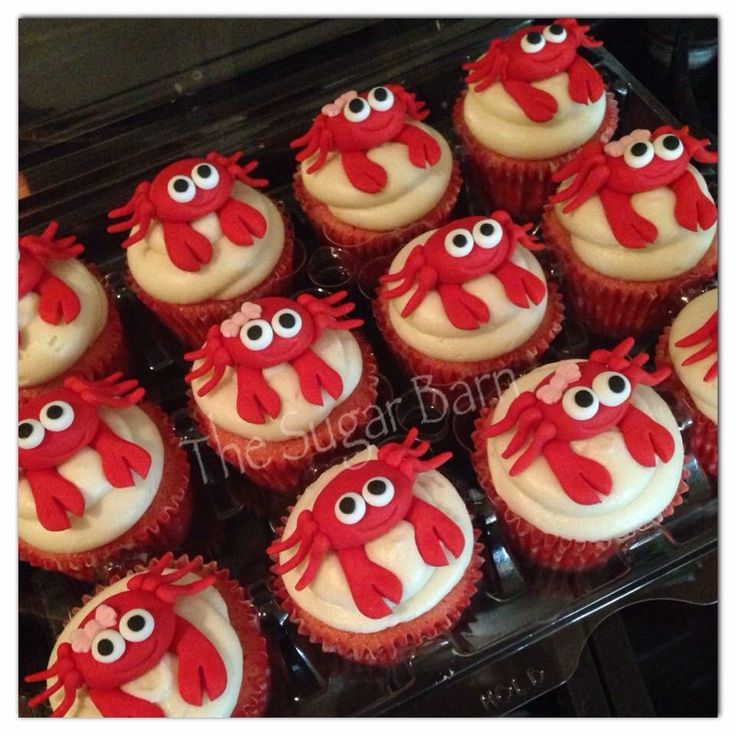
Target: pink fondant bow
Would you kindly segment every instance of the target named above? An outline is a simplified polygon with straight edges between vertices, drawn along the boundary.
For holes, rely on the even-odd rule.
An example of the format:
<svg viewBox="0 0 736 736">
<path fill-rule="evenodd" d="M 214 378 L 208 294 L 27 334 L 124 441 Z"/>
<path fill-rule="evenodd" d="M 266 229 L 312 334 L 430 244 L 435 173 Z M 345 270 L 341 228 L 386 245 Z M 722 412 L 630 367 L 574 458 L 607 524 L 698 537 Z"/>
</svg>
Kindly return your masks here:
<svg viewBox="0 0 736 736">
<path fill-rule="evenodd" d="M 575 362 L 567 361 L 560 364 L 553 375 L 549 383 L 539 388 L 536 392 L 537 398 L 544 403 L 549 404 L 553 404 L 560 400 L 565 389 L 572 383 L 580 378 L 581 374 L 579 366 Z"/>
<path fill-rule="evenodd" d="M 261 306 L 251 302 L 244 302 L 241 307 L 240 310 L 227 319 L 222 322 L 220 328 L 221 333 L 226 337 L 233 337 L 237 336 L 239 330 L 244 324 L 252 319 L 256 319 L 261 316 L 262 310 Z"/>
<path fill-rule="evenodd" d="M 94 618 L 87 622 L 84 626 L 79 628 L 72 633 L 70 638 L 72 650 L 76 652 L 89 652 L 94 639 L 100 631 L 114 627 L 117 623 L 117 613 L 113 608 L 102 603 L 96 610 Z"/>
<path fill-rule="evenodd" d="M 350 100 L 351 100 L 359 96 L 356 90 L 351 90 L 340 95 L 333 103 L 331 103 L 324 105 L 321 111 L 326 117 L 335 117 L 339 115 Z"/>
<path fill-rule="evenodd" d="M 629 134 L 624 136 L 616 141 L 612 141 L 604 146 L 604 152 L 608 155 L 614 157 L 623 157 L 627 146 L 632 143 L 642 141 L 649 141 L 651 138 L 651 132 L 643 129 L 635 129 Z"/>
</svg>

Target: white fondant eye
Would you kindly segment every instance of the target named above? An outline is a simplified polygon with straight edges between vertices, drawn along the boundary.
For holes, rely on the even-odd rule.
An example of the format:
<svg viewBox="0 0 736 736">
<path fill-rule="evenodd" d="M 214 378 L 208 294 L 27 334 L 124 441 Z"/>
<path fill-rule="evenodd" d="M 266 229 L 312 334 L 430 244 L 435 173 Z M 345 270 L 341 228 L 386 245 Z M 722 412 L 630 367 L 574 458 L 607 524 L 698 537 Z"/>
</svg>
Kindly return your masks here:
<svg viewBox="0 0 736 736">
<path fill-rule="evenodd" d="M 208 163 L 203 163 L 195 166 L 192 170 L 191 177 L 197 187 L 207 190 L 215 188 L 218 184 L 220 179 L 217 169 L 212 165 Z"/>
<path fill-rule="evenodd" d="M 45 437 L 45 430 L 41 423 L 35 419 L 26 419 L 18 422 L 18 445 L 20 449 L 26 450 L 30 450 L 39 446 Z"/>
<path fill-rule="evenodd" d="M 530 54 L 538 53 L 540 51 L 544 48 L 546 44 L 544 36 L 540 33 L 535 31 L 531 31 L 523 36 L 521 40 L 521 48 L 525 53 Z"/>
<path fill-rule="evenodd" d="M 552 43 L 558 44 L 564 42 L 567 37 L 567 31 L 561 24 L 552 24 L 544 28 L 543 35 L 546 40 Z"/>
<path fill-rule="evenodd" d="M 489 218 L 476 223 L 473 228 L 473 236 L 475 243 L 482 248 L 489 249 L 496 247 L 503 238 L 503 230 L 500 224 L 495 220 Z"/>
<path fill-rule="evenodd" d="M 334 510 L 336 518 L 345 525 L 352 525 L 358 523 L 365 516 L 366 510 L 366 503 L 362 496 L 352 491 L 341 496 L 336 503 Z"/>
<path fill-rule="evenodd" d="M 181 203 L 186 203 L 191 201 L 194 197 L 196 193 L 196 188 L 192 179 L 186 176 L 179 175 L 171 178 L 168 183 L 167 188 L 169 196 L 175 201 Z"/>
<path fill-rule="evenodd" d="M 286 308 L 278 311 L 271 320 L 271 324 L 275 333 L 281 337 L 285 338 L 289 338 L 293 337 L 299 333 L 302 327 L 302 318 L 295 310 Z"/>
<path fill-rule="evenodd" d="M 446 252 L 451 256 L 460 258 L 469 254 L 473 248 L 475 243 L 472 233 L 466 229 L 458 228 L 451 231 L 445 238 L 444 244 Z"/>
<path fill-rule="evenodd" d="M 598 375 L 593 381 L 592 386 L 593 390 L 602 404 L 606 406 L 613 407 L 619 406 L 627 400 L 631 394 L 631 386 L 629 380 L 623 375 L 616 372 L 608 371 Z"/>
<path fill-rule="evenodd" d="M 54 432 L 62 431 L 68 428 L 74 422 L 74 411 L 71 405 L 63 401 L 52 401 L 44 406 L 40 413 L 40 419 L 41 423 L 45 429 Z"/>
<path fill-rule="evenodd" d="M 263 319 L 256 319 L 248 322 L 240 329 L 240 337 L 241 341 L 245 347 L 253 351 L 259 351 L 267 348 L 273 342 L 273 330 L 269 322 Z"/>
<path fill-rule="evenodd" d="M 657 138 L 654 142 L 654 150 L 657 156 L 663 160 L 672 161 L 677 159 L 684 153 L 684 147 L 681 140 L 676 136 L 672 134 L 665 134 Z"/>
<path fill-rule="evenodd" d="M 360 97 L 355 97 L 349 101 L 343 110 L 343 114 L 346 119 L 351 122 L 358 123 L 367 119 L 370 114 L 371 109 L 367 101 Z"/>
<path fill-rule="evenodd" d="M 563 409 L 567 415 L 576 420 L 583 421 L 590 419 L 596 414 L 599 408 L 599 401 L 597 396 L 590 388 L 577 386 L 567 390 L 562 399 L 562 403 Z"/>
<path fill-rule="evenodd" d="M 394 486 L 391 480 L 385 477 L 380 476 L 372 478 L 363 486 L 362 495 L 366 502 L 371 506 L 382 507 L 387 505 L 393 500 L 395 492 Z"/>
<path fill-rule="evenodd" d="M 126 649 L 126 643 L 124 638 L 118 631 L 107 629 L 97 634 L 92 643 L 91 650 L 92 657 L 97 661 L 101 663 L 113 663 L 122 657 Z"/>
<path fill-rule="evenodd" d="M 130 642 L 140 642 L 146 640 L 153 632 L 155 625 L 153 616 L 147 609 L 137 608 L 128 612 L 120 619 L 119 630 L 124 639 Z"/>
<path fill-rule="evenodd" d="M 634 169 L 642 168 L 647 165 L 653 160 L 654 154 L 654 147 L 649 141 L 638 141 L 629 145 L 624 152 L 624 160 L 627 166 Z"/>
<path fill-rule="evenodd" d="M 392 92 L 385 87 L 377 87 L 370 90 L 367 99 L 371 108 L 378 111 L 387 111 L 394 105 L 394 96 Z"/>
</svg>

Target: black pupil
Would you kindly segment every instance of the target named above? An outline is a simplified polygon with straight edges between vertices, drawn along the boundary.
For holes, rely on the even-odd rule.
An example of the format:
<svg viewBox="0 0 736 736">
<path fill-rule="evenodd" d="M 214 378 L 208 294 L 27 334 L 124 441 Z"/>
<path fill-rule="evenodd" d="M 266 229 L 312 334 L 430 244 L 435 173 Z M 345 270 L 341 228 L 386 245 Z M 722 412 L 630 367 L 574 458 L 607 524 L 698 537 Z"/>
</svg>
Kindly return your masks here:
<svg viewBox="0 0 736 736">
<path fill-rule="evenodd" d="M 385 88 L 379 87 L 374 92 L 374 98 L 381 102 L 385 101 L 388 97 L 388 92 Z"/>
<path fill-rule="evenodd" d="M 97 647 L 98 653 L 103 656 L 107 656 L 113 653 L 114 647 L 113 643 L 108 639 L 102 639 L 98 642 Z"/>
<path fill-rule="evenodd" d="M 23 439 L 28 438 L 33 432 L 33 425 L 28 422 L 24 422 L 18 425 L 18 438 Z"/>
<path fill-rule="evenodd" d="M 64 412 L 63 407 L 59 405 L 52 405 L 47 409 L 46 413 L 48 418 L 53 420 L 61 418 Z"/>
<path fill-rule="evenodd" d="M 373 495 L 381 495 L 387 490 L 387 486 L 385 482 L 381 480 L 373 479 L 367 485 L 367 491 Z"/>
<path fill-rule="evenodd" d="M 676 150 L 679 147 L 680 143 L 679 139 L 673 135 L 669 135 L 664 138 L 663 143 L 664 147 L 669 150 L 672 151 Z"/>
<path fill-rule="evenodd" d="M 364 108 L 365 102 L 362 98 L 354 98 L 349 102 L 348 106 L 351 111 L 356 114 L 361 112 Z"/>
<path fill-rule="evenodd" d="M 467 238 L 463 235 L 459 234 L 454 236 L 453 243 L 456 247 L 461 248 L 465 247 L 467 244 Z"/>
<path fill-rule="evenodd" d="M 487 237 L 491 236 L 494 232 L 495 229 L 492 223 L 485 223 L 480 226 L 480 231 L 483 236 Z"/>
<path fill-rule="evenodd" d="M 615 393 L 621 393 L 625 390 L 626 386 L 625 379 L 621 376 L 616 375 L 609 377 L 608 384 L 610 389 Z"/>
<path fill-rule="evenodd" d="M 356 504 L 355 500 L 351 497 L 343 497 L 339 502 L 339 508 L 341 512 L 347 515 L 352 514 L 355 510 Z"/>
<path fill-rule="evenodd" d="M 591 392 L 587 390 L 581 390 L 576 393 L 575 398 L 575 403 L 582 408 L 586 408 L 592 405 L 593 401 L 593 396 Z"/>
<path fill-rule="evenodd" d="M 542 39 L 541 33 L 535 32 L 531 32 L 527 34 L 527 38 L 528 42 L 532 45 L 536 45 L 540 43 Z"/>
<path fill-rule="evenodd" d="M 647 150 L 647 145 L 642 142 L 637 142 L 632 146 L 631 151 L 633 155 L 637 156 L 642 156 L 646 154 Z"/>
<path fill-rule="evenodd" d="M 198 175 L 202 178 L 206 178 L 210 177 L 212 173 L 212 168 L 208 165 L 204 164 L 197 167 L 197 171 Z"/>
<path fill-rule="evenodd" d="M 279 321 L 282 327 L 289 329 L 294 327 L 296 323 L 296 320 L 294 315 L 290 313 L 286 313 L 279 316 Z"/>
<path fill-rule="evenodd" d="M 188 182 L 184 179 L 177 179 L 174 183 L 174 188 L 176 192 L 182 193 L 186 192 L 189 188 Z"/>
<path fill-rule="evenodd" d="M 549 31 L 554 35 L 560 35 L 562 34 L 564 29 L 561 25 L 557 24 L 553 24 L 549 26 Z"/>
<path fill-rule="evenodd" d="M 263 331 L 261 326 L 257 325 L 252 325 L 254 326 L 249 327 L 247 331 L 247 336 L 252 340 L 258 340 L 262 335 Z"/>
<path fill-rule="evenodd" d="M 145 620 L 142 615 L 136 614 L 128 619 L 128 628 L 132 631 L 137 632 L 142 630 L 145 626 Z"/>
</svg>

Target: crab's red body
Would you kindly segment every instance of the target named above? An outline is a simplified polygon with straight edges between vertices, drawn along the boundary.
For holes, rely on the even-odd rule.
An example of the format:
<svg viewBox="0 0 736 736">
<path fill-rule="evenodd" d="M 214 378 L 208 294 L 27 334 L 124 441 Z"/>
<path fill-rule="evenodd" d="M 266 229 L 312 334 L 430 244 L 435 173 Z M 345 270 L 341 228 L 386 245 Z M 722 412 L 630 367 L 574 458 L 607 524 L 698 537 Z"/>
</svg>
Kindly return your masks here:
<svg viewBox="0 0 736 736">
<path fill-rule="evenodd" d="M 384 286 L 380 293 L 381 298 L 394 299 L 405 294 L 412 288 L 416 289 L 401 311 L 402 317 L 408 317 L 422 302 L 429 291 L 436 290 L 441 300 L 445 313 L 452 324 L 460 329 L 473 330 L 491 318 L 487 305 L 481 299 L 462 288 L 462 284 L 486 274 L 492 274 L 500 280 L 510 301 L 522 309 L 541 303 L 546 293 L 546 285 L 537 276 L 512 262 L 511 257 L 518 244 L 534 251 L 543 247 L 526 234 L 531 225 L 517 226 L 506 212 L 496 211 L 488 218 L 473 216 L 454 221 L 438 229 L 423 244 L 415 246 L 400 271 L 380 277 L 381 284 L 399 283 L 391 288 Z"/>
<path fill-rule="evenodd" d="M 554 174 L 553 179 L 559 183 L 570 179 L 569 183 L 551 197 L 551 203 L 564 203 L 563 212 L 567 213 L 575 210 L 595 195 L 599 198 L 608 222 L 617 241 L 627 248 L 641 248 L 656 241 L 658 234 L 656 226 L 637 212 L 630 203 L 632 195 L 665 187 L 671 189 L 676 198 L 674 214 L 678 225 L 692 231 L 711 228 L 717 218 L 717 211 L 713 202 L 701 189 L 689 166 L 691 160 L 710 164 L 717 160 L 717 153 L 704 150 L 709 141 L 695 138 L 689 134 L 687 126 L 677 130 L 669 126 L 661 126 L 652 132 L 638 129 L 619 140 L 604 146 L 598 142 L 593 142 L 584 147 L 579 154 Z"/>
<path fill-rule="evenodd" d="M 193 228 L 191 223 L 211 213 L 216 214 L 225 237 L 237 246 L 251 246 L 256 238 L 264 237 L 267 229 L 266 219 L 257 209 L 231 196 L 233 186 L 236 181 L 255 187 L 268 185 L 266 180 L 253 178 L 249 175 L 258 164 L 254 161 L 242 166 L 238 162 L 242 154 L 238 151 L 227 158 L 211 151 L 206 158 L 189 158 L 174 162 L 157 174 L 152 181 L 139 183 L 129 203 L 108 213 L 110 218 L 127 218 L 108 227 L 108 232 L 121 232 L 137 228 L 122 244 L 125 249 L 145 238 L 154 219 L 161 223 L 166 250 L 171 262 L 178 268 L 185 271 L 198 271 L 212 259 L 212 245 L 208 238 Z"/>
<path fill-rule="evenodd" d="M 595 350 L 587 361 L 561 363 L 557 370 L 539 383 L 533 391 L 524 391 L 512 401 L 505 416 L 482 430 L 481 437 L 495 437 L 516 427 L 516 431 L 501 456 L 508 459 L 527 446 L 511 467 L 510 475 L 516 475 L 526 470 L 538 456 L 544 457 L 566 494 L 576 503 L 588 505 L 600 502 L 600 496 L 609 494 L 612 488 L 612 479 L 607 469 L 597 462 L 574 452 L 570 445 L 574 441 L 587 439 L 615 428 L 620 431 L 631 457 L 643 467 L 654 467 L 658 459 L 668 462 L 674 453 L 674 440 L 669 431 L 633 405 L 631 395 L 637 385 L 655 386 L 669 375 L 669 369 L 661 369 L 649 375 L 642 367 L 649 357 L 644 352 L 629 360 L 625 356 L 634 344 L 633 338 L 628 338 L 611 351 Z"/>
<path fill-rule="evenodd" d="M 573 19 L 558 19 L 553 24 L 525 27 L 505 38 L 492 40 L 486 53 L 477 61 L 466 63 L 463 68 L 469 72 L 465 82 L 475 85 L 475 92 L 482 92 L 498 81 L 530 120 L 541 123 L 551 120 L 557 112 L 558 104 L 553 96 L 531 84 L 565 72 L 569 75 L 568 90 L 570 98 L 577 103 L 586 104 L 599 100 L 604 93 L 604 85 L 602 79 L 592 66 L 577 53 L 579 48 L 600 46 L 601 42 L 594 40 L 586 33 L 589 27 L 580 25 Z"/>
<path fill-rule="evenodd" d="M 369 193 L 377 193 L 387 185 L 387 173 L 380 165 L 368 158 L 367 152 L 386 143 L 394 141 L 406 145 L 411 163 L 419 168 L 436 165 L 441 156 L 441 150 L 435 139 L 409 121 L 422 120 L 429 114 L 422 103 L 400 85 L 385 85 L 363 93 L 349 92 L 342 95 L 333 103 L 324 106 L 307 133 L 291 143 L 291 148 L 304 148 L 297 155 L 297 160 L 302 162 L 317 154 L 315 159 L 306 170 L 310 174 L 318 170 L 326 163 L 328 155 L 332 152 L 338 153 L 346 176 L 356 189 Z"/>
<path fill-rule="evenodd" d="M 22 237 L 19 241 L 18 293 L 19 299 L 32 292 L 37 294 L 39 298 L 38 312 L 42 320 L 50 324 L 70 323 L 74 321 L 80 312 L 81 304 L 76 292 L 48 269 L 48 261 L 53 260 L 70 260 L 81 254 L 85 248 L 72 236 L 55 239 L 58 228 L 57 222 L 51 222 L 40 236 L 32 235 Z"/>
<path fill-rule="evenodd" d="M 463 534 L 457 525 L 441 511 L 413 494 L 412 489 L 417 473 L 437 468 L 449 459 L 452 453 L 445 453 L 430 459 L 420 459 L 430 447 L 426 441 L 412 447 L 418 433 L 412 429 L 402 444 L 390 443 L 380 448 L 377 458 L 348 467 L 331 480 L 319 493 L 312 508 L 300 512 L 294 533 L 269 547 L 268 554 L 277 555 L 298 545 L 298 550 L 286 563 L 277 565 L 275 572 L 283 574 L 295 568 L 308 558 L 308 562 L 295 588 L 300 591 L 310 584 L 317 574 L 325 554 L 331 550 L 337 555 L 355 604 L 362 614 L 371 618 L 381 618 L 390 614 L 391 609 L 384 598 L 396 604 L 401 602 L 403 591 L 401 582 L 392 572 L 369 560 L 364 545 L 387 534 L 401 521 L 408 521 L 413 527 L 418 551 L 426 564 L 441 568 L 449 563 L 447 552 L 457 559 L 465 545 Z"/>
<path fill-rule="evenodd" d="M 698 329 L 682 338 L 675 343 L 677 347 L 687 348 L 703 345 L 683 361 L 682 366 L 688 366 L 717 354 L 718 350 L 718 310 L 716 310 Z M 703 381 L 712 381 L 718 376 L 718 361 L 717 356 L 704 375 Z"/>
<path fill-rule="evenodd" d="M 185 359 L 193 361 L 202 360 L 202 364 L 185 376 L 188 382 L 212 373 L 210 379 L 198 389 L 198 395 L 205 396 L 219 384 L 227 367 L 235 371 L 237 384 L 237 410 L 240 417 L 250 423 L 263 424 L 269 416 L 275 419 L 281 411 L 280 395 L 265 381 L 262 370 L 285 363 L 290 364 L 297 373 L 303 396 L 311 403 L 320 407 L 323 403 L 323 389 L 335 400 L 343 393 L 341 376 L 311 349 L 325 329 L 348 330 L 362 325 L 362 319 L 341 320 L 355 307 L 352 303 L 341 303 L 347 292 L 340 292 L 321 299 L 305 294 L 299 295 L 295 301 L 284 297 L 268 297 L 243 304 L 240 311 L 221 324 L 211 327 L 203 348 L 186 354 Z"/>
<path fill-rule="evenodd" d="M 87 446 L 100 454 L 104 476 L 113 487 L 124 488 L 134 484 L 133 471 L 145 479 L 151 466 L 151 457 L 145 449 L 115 434 L 98 413 L 98 407 L 121 408 L 134 405 L 142 398 L 144 392 L 134 380 L 120 382 L 121 374 L 116 373 L 101 381 L 90 382 L 77 377 L 67 378 L 62 387 L 51 389 L 20 407 L 18 424 L 19 466 L 29 483 L 39 521 L 47 530 L 60 531 L 70 527 L 69 514 L 81 517 L 85 510 L 85 500 L 79 488 L 60 474 L 57 468 Z"/>
<path fill-rule="evenodd" d="M 204 694 L 212 701 L 221 695 L 227 685 L 227 674 L 223 660 L 216 648 L 193 624 L 175 613 L 174 606 L 177 597 L 197 594 L 216 582 L 213 576 L 205 576 L 184 585 L 174 585 L 195 567 L 196 560 L 169 574 L 164 572 L 173 555 L 167 554 L 150 571 L 129 577 L 126 590 L 108 597 L 88 614 L 71 637 L 71 642 L 64 642 L 58 648 L 55 662 L 48 670 L 26 677 L 27 682 L 36 682 L 56 677 L 56 683 L 28 703 L 33 708 L 62 688 L 65 696 L 52 715 L 60 718 L 69 711 L 80 688 L 85 687 L 89 698 L 104 717 L 160 717 L 166 715 L 158 705 L 123 691 L 121 687 L 139 678 L 158 664 L 167 651 L 177 656 L 177 686 L 182 699 L 191 705 L 202 706 Z"/>
</svg>

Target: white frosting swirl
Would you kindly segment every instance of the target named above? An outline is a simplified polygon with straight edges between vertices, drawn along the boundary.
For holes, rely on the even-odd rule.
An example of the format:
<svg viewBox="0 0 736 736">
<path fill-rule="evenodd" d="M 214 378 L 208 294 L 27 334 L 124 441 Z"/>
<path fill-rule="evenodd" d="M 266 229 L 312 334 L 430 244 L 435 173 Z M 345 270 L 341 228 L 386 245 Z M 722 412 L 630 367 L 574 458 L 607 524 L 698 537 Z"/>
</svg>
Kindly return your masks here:
<svg viewBox="0 0 736 736">
<path fill-rule="evenodd" d="M 178 692 L 177 681 L 178 659 L 174 653 L 166 653 L 156 666 L 140 677 L 120 687 L 124 692 L 157 704 L 164 712 L 167 717 L 230 717 L 237 703 L 243 676 L 243 652 L 238 635 L 230 624 L 227 605 L 218 591 L 210 587 L 195 595 L 178 597 L 174 605 L 175 613 L 193 624 L 214 645 L 224 662 L 227 675 L 227 683 L 224 692 L 212 702 L 204 693 L 202 705 L 198 707 L 183 700 Z M 69 642 L 72 632 L 76 630 L 89 612 L 114 594 L 126 591 L 128 577 L 110 586 L 90 600 L 73 616 L 60 635 L 49 658 L 49 664 L 55 661 L 58 646 L 63 642 Z M 101 717 L 99 712 L 87 694 L 86 689 L 82 688 L 78 691 L 76 699 L 66 717 Z M 57 692 L 50 699 L 52 707 L 58 706 L 63 696 L 62 692 Z M 176 584 L 183 584 L 198 579 L 197 575 L 189 574 Z M 55 682 L 57 678 L 51 678 L 47 684 Z M 168 568 L 165 573 L 174 571 Z"/>
<path fill-rule="evenodd" d="M 608 470 L 612 478 L 612 489 L 609 495 L 601 497 L 600 503 L 591 505 L 578 504 L 568 497 L 543 456 L 537 457 L 526 471 L 512 477 L 508 473 L 519 453 L 505 460 L 501 456 L 515 432 L 515 428 L 486 442 L 487 459 L 494 487 L 513 512 L 543 532 L 569 539 L 592 542 L 613 539 L 634 531 L 656 518 L 671 503 L 681 479 L 683 466 L 683 445 L 676 421 L 664 400 L 650 387 L 638 386 L 633 393 L 633 404 L 669 431 L 674 438 L 675 448 L 672 458 L 665 463 L 658 459 L 654 468 L 640 466 L 631 456 L 618 429 L 614 428 L 586 440 L 573 441 L 569 444 L 575 453 L 599 462 Z M 555 370 L 558 362 L 541 367 L 523 376 L 505 391 L 493 413 L 494 422 L 506 416 L 509 405 L 520 392 L 534 389 L 544 377 Z"/>
<path fill-rule="evenodd" d="M 365 550 L 369 559 L 394 573 L 402 583 L 403 593 L 401 602 L 396 606 L 386 601 L 394 609 L 388 616 L 378 619 L 367 618 L 356 607 L 337 556 L 329 550 L 323 558 L 318 573 L 311 584 L 300 592 L 294 588 L 309 561 L 305 559 L 298 567 L 282 576 L 286 590 L 300 608 L 331 627 L 347 632 L 374 633 L 417 618 L 438 604 L 455 586 L 463 576 L 472 558 L 474 541 L 472 524 L 465 505 L 450 481 L 436 470 L 418 474 L 413 487 L 414 495 L 437 507 L 459 526 L 466 543 L 457 560 L 448 552 L 449 565 L 434 568 L 423 561 L 416 546 L 413 525 L 402 520 L 388 533 L 366 545 Z M 301 510 L 312 508 L 321 489 L 346 467 L 373 459 L 377 456 L 377 447 L 370 446 L 350 459 L 329 469 L 304 491 L 291 512 L 283 536 L 291 535 Z M 279 562 L 285 563 L 294 553 L 293 549 L 280 553 Z"/>
<path fill-rule="evenodd" d="M 191 223 L 192 228 L 206 237 L 212 244 L 213 249 L 211 261 L 194 272 L 181 270 L 172 263 L 166 251 L 161 223 L 154 219 L 145 238 L 127 249 L 127 263 L 133 278 L 144 291 L 163 302 L 175 304 L 193 304 L 212 299 L 225 300 L 243 295 L 258 286 L 269 276 L 282 254 L 285 234 L 283 218 L 278 209 L 268 197 L 255 189 L 236 181 L 231 193 L 234 198 L 257 209 L 266 218 L 267 228 L 264 238 L 254 238 L 251 246 L 237 246 L 225 236 L 216 213 L 211 213 Z"/>
<path fill-rule="evenodd" d="M 213 423 L 227 431 L 249 439 L 254 438 L 270 442 L 286 440 L 301 436 L 324 421 L 333 409 L 348 398 L 359 383 L 363 370 L 362 352 L 356 339 L 348 330 L 325 330 L 318 340 L 311 346 L 311 350 L 341 375 L 344 389 L 336 401 L 323 390 L 321 407 L 310 403 L 302 394 L 297 371 L 287 362 L 263 370 L 264 379 L 278 394 L 281 400 L 281 411 L 275 420 L 267 416 L 264 424 L 252 424 L 241 418 L 236 409 L 237 388 L 236 371 L 228 368 L 219 384 L 203 398 L 196 391 L 209 379 L 210 374 L 194 380 L 192 386 L 194 399 L 201 410 Z M 198 367 L 202 361 L 196 361 L 194 367 Z"/>
<path fill-rule="evenodd" d="M 382 166 L 387 172 L 387 185 L 379 192 L 370 194 L 356 189 L 347 178 L 338 153 L 332 152 L 323 167 L 311 174 L 305 173 L 317 154 L 301 164 L 300 171 L 305 188 L 312 197 L 328 206 L 331 213 L 342 222 L 365 229 L 377 231 L 387 231 L 406 226 L 419 220 L 437 204 L 445 193 L 451 177 L 453 164 L 452 154 L 448 144 L 441 134 L 429 126 L 416 122 L 406 123 L 418 127 L 437 141 L 441 149 L 441 159 L 433 166 L 418 168 L 409 161 L 407 146 L 402 143 L 390 142 L 367 151 L 368 158 Z"/>
<path fill-rule="evenodd" d="M 121 536 L 143 516 L 156 495 L 163 472 L 164 451 L 163 442 L 156 425 L 142 409 L 135 406 L 117 410 L 102 407 L 99 412 L 102 419 L 117 435 L 142 447 L 151 455 L 151 467 L 145 480 L 135 475 L 136 484 L 123 488 L 114 488 L 105 478 L 99 453 L 91 448 L 85 448 L 58 467 L 59 474 L 77 486 L 85 498 L 85 513 L 81 518 L 69 513 L 70 528 L 60 531 L 50 531 L 41 524 L 36 514 L 36 508 L 28 481 L 21 472 L 18 490 L 18 533 L 21 540 L 38 549 L 54 554 L 64 554 L 82 552 L 102 546 Z"/>
<path fill-rule="evenodd" d="M 491 359 L 504 355 L 522 344 L 532 336 L 542 322 L 547 306 L 547 294 L 540 303 L 529 308 L 520 308 L 509 300 L 499 279 L 494 274 L 487 274 L 462 284 L 463 289 L 481 299 L 488 307 L 492 319 L 473 330 L 459 329 L 450 322 L 445 312 L 438 292 L 430 291 L 420 305 L 407 317 L 401 317 L 401 311 L 416 289 L 412 289 L 403 296 L 389 300 L 388 314 L 392 325 L 401 339 L 411 347 L 430 357 L 461 362 Z M 529 271 L 546 283 L 545 275 L 535 257 L 525 248 L 517 246 L 511 257 L 511 262 Z M 416 238 L 398 252 L 388 272 L 394 273 L 400 270 L 416 244 L 425 242 L 436 231 L 432 230 Z"/>
<path fill-rule="evenodd" d="M 77 295 L 80 301 L 80 312 L 72 322 L 53 325 L 46 322 L 39 315 L 39 296 L 31 291 L 18 301 L 18 325 L 20 340 L 18 355 L 18 383 L 21 388 L 43 384 L 62 374 L 76 363 L 101 332 L 107 321 L 108 313 L 108 302 L 106 293 L 102 285 L 88 269 L 77 259 L 49 261 L 46 269 L 70 287 Z"/>
<path fill-rule="evenodd" d="M 542 90 L 554 97 L 558 105 L 557 114 L 550 120 L 540 124 L 528 118 L 521 108 L 505 90 L 499 81 L 478 94 L 472 85 L 465 96 L 463 111 L 465 121 L 474 137 L 487 148 L 508 157 L 529 160 L 539 160 L 551 158 L 572 151 L 593 137 L 603 121 L 607 102 L 605 93 L 597 101 L 586 104 L 577 103 L 570 98 L 568 90 L 568 74 L 564 72 L 538 82 L 532 82 L 531 86 Z"/>
<path fill-rule="evenodd" d="M 577 209 L 567 214 L 563 213 L 564 202 L 556 205 L 554 211 L 561 224 L 570 234 L 572 248 L 581 261 L 594 270 L 611 278 L 640 282 L 672 278 L 684 273 L 694 267 L 706 252 L 714 239 L 717 223 L 706 230 L 691 231 L 679 225 L 674 216 L 676 196 L 669 187 L 660 187 L 653 190 L 632 195 L 631 202 L 633 209 L 656 226 L 658 233 L 656 241 L 643 248 L 627 248 L 617 241 L 611 229 L 598 196 L 594 196 Z M 701 190 L 712 200 L 703 177 L 693 166 L 688 168 L 694 176 Z"/>
<path fill-rule="evenodd" d="M 697 408 L 714 423 L 718 424 L 718 376 L 710 381 L 703 380 L 706 373 L 717 357 L 717 353 L 685 367 L 682 362 L 705 346 L 705 342 L 691 347 L 677 347 L 675 343 L 699 329 L 712 315 L 718 307 L 718 289 L 713 289 L 699 296 L 685 306 L 673 322 L 669 337 L 668 350 L 677 376 L 689 393 Z"/>
</svg>

